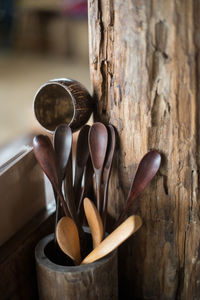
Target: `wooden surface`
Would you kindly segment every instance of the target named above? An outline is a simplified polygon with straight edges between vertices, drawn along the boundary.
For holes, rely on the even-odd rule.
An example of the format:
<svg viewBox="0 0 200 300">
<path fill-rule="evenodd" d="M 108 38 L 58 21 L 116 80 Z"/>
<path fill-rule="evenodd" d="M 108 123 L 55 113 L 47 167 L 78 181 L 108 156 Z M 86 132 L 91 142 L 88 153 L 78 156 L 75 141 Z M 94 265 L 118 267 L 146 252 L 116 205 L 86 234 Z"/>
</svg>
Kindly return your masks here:
<svg viewBox="0 0 200 300">
<path fill-rule="evenodd" d="M 175 0 L 167 1 L 163 0 L 157 1 L 125 1 L 121 0 L 111 1 L 97 1 L 89 0 L 90 68 L 94 94 L 98 102 L 100 119 L 114 125 L 118 132 L 118 151 L 114 162 L 112 176 L 109 188 L 109 198 L 108 209 L 111 216 L 115 218 L 120 214 L 139 160 L 149 150 L 154 148 L 162 152 L 162 161 L 159 173 L 143 194 L 139 198 L 135 205 L 135 210 L 142 217 L 144 224 L 140 231 L 119 249 L 119 267 L 121 294 L 127 299 L 191 299 L 195 300 L 200 299 L 200 257 L 199 253 L 200 235 L 200 226 L 199 185 L 198 181 L 199 163 L 199 74 L 200 62 L 199 57 L 200 41 L 199 37 L 200 23 L 200 1 Z"/>
<path fill-rule="evenodd" d="M 45 208 L 46 205 L 45 196 L 44 177 L 41 169 L 37 163 L 32 150 L 32 147 L 24 147 L 19 148 L 18 152 L 13 159 L 7 160 L 7 162 L 0 166 L 0 228 L 4 229 L 0 233 L 0 246 L 9 239 L 29 221 L 41 211 Z"/>
<path fill-rule="evenodd" d="M 52 232 L 54 225 L 54 210 L 48 210 L 40 213 L 34 218 L 20 231 L 11 239 L 6 243 L 0 247 L 0 272 L 1 276 L 0 283 L 0 299 L 3 300 L 38 300 L 37 285 L 36 275 L 35 268 L 34 253 L 35 247 L 41 238 Z"/>
<path fill-rule="evenodd" d="M 73 132 L 79 130 L 89 119 L 94 109 L 94 103 L 93 99 L 86 88 L 80 83 L 78 81 L 66 78 L 61 78 L 59 79 L 53 79 L 49 81 L 40 87 L 35 96 L 34 101 L 34 110 L 35 116 L 40 125 L 49 133 L 53 133 L 57 126 L 61 124 L 68 124 L 71 128 Z"/>
</svg>

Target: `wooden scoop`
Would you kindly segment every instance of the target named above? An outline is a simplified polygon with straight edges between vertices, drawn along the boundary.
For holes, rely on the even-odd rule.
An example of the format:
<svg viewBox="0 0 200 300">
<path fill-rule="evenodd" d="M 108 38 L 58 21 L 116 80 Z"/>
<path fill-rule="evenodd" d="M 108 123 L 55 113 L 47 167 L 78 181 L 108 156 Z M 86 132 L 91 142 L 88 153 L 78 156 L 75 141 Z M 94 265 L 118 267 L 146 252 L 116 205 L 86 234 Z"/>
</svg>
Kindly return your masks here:
<svg viewBox="0 0 200 300">
<path fill-rule="evenodd" d="M 85 198 L 84 201 L 84 209 L 87 220 L 88 223 L 91 231 L 93 242 L 93 249 L 95 249 L 101 242 L 103 238 L 103 224 L 100 216 L 96 207 L 92 201 L 91 201 L 87 198 Z"/>
<path fill-rule="evenodd" d="M 133 215 L 128 218 L 117 228 L 100 243 L 98 247 L 93 250 L 81 263 L 82 264 L 86 264 L 91 263 L 105 256 L 111 252 L 115 249 L 127 239 L 142 226 L 142 221 L 140 217 L 136 215 Z"/>
<path fill-rule="evenodd" d="M 62 217 L 59 221 L 56 228 L 56 236 L 58 244 L 62 251 L 67 255 L 74 261 L 76 265 L 79 265 L 81 261 L 80 248 L 80 244 L 78 230 L 73 220 L 69 217 Z"/>
</svg>

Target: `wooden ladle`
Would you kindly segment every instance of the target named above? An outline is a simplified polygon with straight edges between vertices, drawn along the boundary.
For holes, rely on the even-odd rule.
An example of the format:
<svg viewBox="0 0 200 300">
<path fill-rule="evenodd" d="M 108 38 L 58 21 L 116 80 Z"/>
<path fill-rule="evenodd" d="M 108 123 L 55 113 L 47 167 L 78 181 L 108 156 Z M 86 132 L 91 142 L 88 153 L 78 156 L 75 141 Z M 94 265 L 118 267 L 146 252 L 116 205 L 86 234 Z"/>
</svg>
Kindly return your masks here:
<svg viewBox="0 0 200 300">
<path fill-rule="evenodd" d="M 115 225 L 115 229 L 122 222 L 126 214 L 127 213 L 136 197 L 141 193 L 156 174 L 160 166 L 161 160 L 161 156 L 159 152 L 155 150 L 153 150 L 145 154 L 145 155 L 140 162 L 136 173 L 131 186 L 129 192 L 125 205 L 125 207 L 123 211 Z"/>
<path fill-rule="evenodd" d="M 56 155 L 51 142 L 49 138 L 47 136 L 43 135 L 38 135 L 33 138 L 33 149 L 35 156 L 41 167 L 44 172 L 50 181 L 53 187 L 58 195 L 63 207 L 64 212 L 66 216 L 70 216 L 70 214 L 63 196 L 59 182 L 58 167 Z"/>
<path fill-rule="evenodd" d="M 101 188 L 101 182 L 103 166 L 105 158 L 108 140 L 108 133 L 106 128 L 103 123 L 97 122 L 90 127 L 88 140 L 89 142 L 89 149 L 92 162 L 95 174 L 96 183 L 97 203 L 97 208 L 101 216 L 102 209 L 102 205 L 100 196 Z"/>
<path fill-rule="evenodd" d="M 132 215 L 117 228 L 100 243 L 99 246 L 94 249 L 81 263 L 82 264 L 86 264 L 91 263 L 105 256 L 111 252 L 115 249 L 127 239 L 142 226 L 142 221 L 140 217 L 135 215 Z"/>
<path fill-rule="evenodd" d="M 91 202 L 89 198 L 85 198 L 84 201 L 84 209 L 88 224 L 90 228 L 92 236 L 93 242 L 93 249 L 95 249 L 101 242 L 103 238 L 103 224 L 100 216 L 96 207 L 92 201 Z"/>
<path fill-rule="evenodd" d="M 59 221 L 56 228 L 56 236 L 58 243 L 59 246 L 63 252 L 67 255 L 74 261 L 76 265 L 79 265 L 81 261 L 80 248 L 80 244 L 78 230 L 73 220 L 69 217 L 62 217 Z"/>
</svg>

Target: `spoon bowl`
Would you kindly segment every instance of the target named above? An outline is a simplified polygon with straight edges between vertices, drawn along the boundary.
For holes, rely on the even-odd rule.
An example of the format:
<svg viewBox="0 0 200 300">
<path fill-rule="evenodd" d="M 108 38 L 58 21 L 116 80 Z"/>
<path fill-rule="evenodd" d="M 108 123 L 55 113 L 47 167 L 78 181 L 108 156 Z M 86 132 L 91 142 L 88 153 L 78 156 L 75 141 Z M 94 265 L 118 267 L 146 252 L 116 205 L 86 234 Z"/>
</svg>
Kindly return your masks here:
<svg viewBox="0 0 200 300">
<path fill-rule="evenodd" d="M 103 238 L 103 224 L 100 216 L 96 207 L 92 201 L 89 200 L 91 199 L 85 198 L 84 201 L 84 209 L 87 220 L 88 223 L 91 231 L 93 242 L 93 249 L 95 249 L 101 242 Z"/>
<path fill-rule="evenodd" d="M 62 182 L 64 179 L 66 171 L 66 167 L 69 159 L 70 151 L 71 153 L 72 141 L 72 133 L 71 128 L 67 125 L 63 124 L 59 126 L 58 126 L 55 131 L 54 134 L 54 147 L 56 154 L 58 163 L 59 175 L 59 180 Z"/>
<path fill-rule="evenodd" d="M 59 246 L 63 252 L 67 255 L 74 261 L 76 265 L 79 265 L 81 261 L 80 248 L 80 244 L 78 230 L 74 222 L 71 218 L 67 217 L 62 217 L 59 221 L 57 225 L 56 232 L 56 236 L 58 243 Z"/>
<path fill-rule="evenodd" d="M 141 193 L 156 174 L 160 166 L 161 160 L 161 156 L 159 152 L 155 150 L 153 150 L 145 154 L 145 155 L 140 162 L 131 186 L 129 192 L 126 202 L 125 207 L 116 224 L 115 223 L 115 228 L 122 222 L 126 214 L 132 205 L 136 197 Z"/>
<path fill-rule="evenodd" d="M 63 209 L 66 216 L 70 216 L 70 214 L 63 196 L 59 182 L 58 167 L 56 155 L 51 142 L 49 138 L 47 136 L 43 135 L 39 135 L 34 137 L 33 142 L 33 149 L 35 156 L 41 167 L 44 172 L 50 181 L 54 190 L 55 190 L 62 204 Z"/>
</svg>

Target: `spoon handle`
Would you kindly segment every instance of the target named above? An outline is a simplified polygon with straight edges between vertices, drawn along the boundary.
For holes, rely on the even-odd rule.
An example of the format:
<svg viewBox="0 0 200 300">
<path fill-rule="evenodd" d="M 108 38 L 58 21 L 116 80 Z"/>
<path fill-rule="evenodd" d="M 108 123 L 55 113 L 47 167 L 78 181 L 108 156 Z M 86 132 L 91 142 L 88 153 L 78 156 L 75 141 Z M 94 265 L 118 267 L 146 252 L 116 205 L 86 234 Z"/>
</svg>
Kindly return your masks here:
<svg viewBox="0 0 200 300">
<path fill-rule="evenodd" d="M 58 190 L 57 193 L 58 193 L 58 197 L 61 202 L 64 212 L 66 216 L 71 217 L 71 215 L 69 211 L 65 201 L 62 193 L 61 190 Z"/>
<path fill-rule="evenodd" d="M 94 193 L 93 180 L 93 176 L 94 172 L 91 160 L 90 156 L 85 167 L 84 172 L 83 178 L 84 178 L 83 182 L 83 186 L 82 190 L 78 207 L 78 214 L 80 221 L 81 225 L 82 224 L 84 219 L 83 200 L 86 196 L 87 197 L 90 199 L 94 199 L 95 198 Z"/>
<path fill-rule="evenodd" d="M 72 154 L 70 154 L 66 170 L 66 175 L 65 179 L 64 184 L 65 195 L 67 200 L 67 204 L 72 217 L 72 218 L 77 226 L 80 237 L 80 241 L 82 250 L 84 251 L 85 245 L 85 238 L 84 240 L 85 234 L 79 220 L 76 210 L 75 202 L 75 198 L 74 191 L 72 183 Z"/>
<path fill-rule="evenodd" d="M 55 190 L 56 189 L 53 189 L 54 195 L 56 206 L 55 224 L 54 233 L 54 242 L 57 243 L 56 234 L 56 230 L 57 224 L 60 218 L 64 216 L 62 212 L 62 210 L 63 212 L 62 207 L 57 194 Z"/>
<path fill-rule="evenodd" d="M 107 181 L 104 186 L 104 198 L 102 212 L 102 220 L 104 228 L 104 234 L 106 231 L 106 227 L 107 211 L 107 204 L 108 188 L 108 181 Z"/>
<path fill-rule="evenodd" d="M 75 172 L 74 188 L 75 200 L 76 209 L 78 209 L 79 204 L 81 195 L 82 188 L 81 187 L 82 180 L 84 172 L 84 167 L 83 169 L 76 165 Z"/>
<path fill-rule="evenodd" d="M 96 178 L 96 185 L 97 201 L 97 208 L 100 215 L 101 215 L 102 211 L 101 195 L 101 171 L 98 170 L 98 172 L 97 170 L 95 174 Z"/>
</svg>

